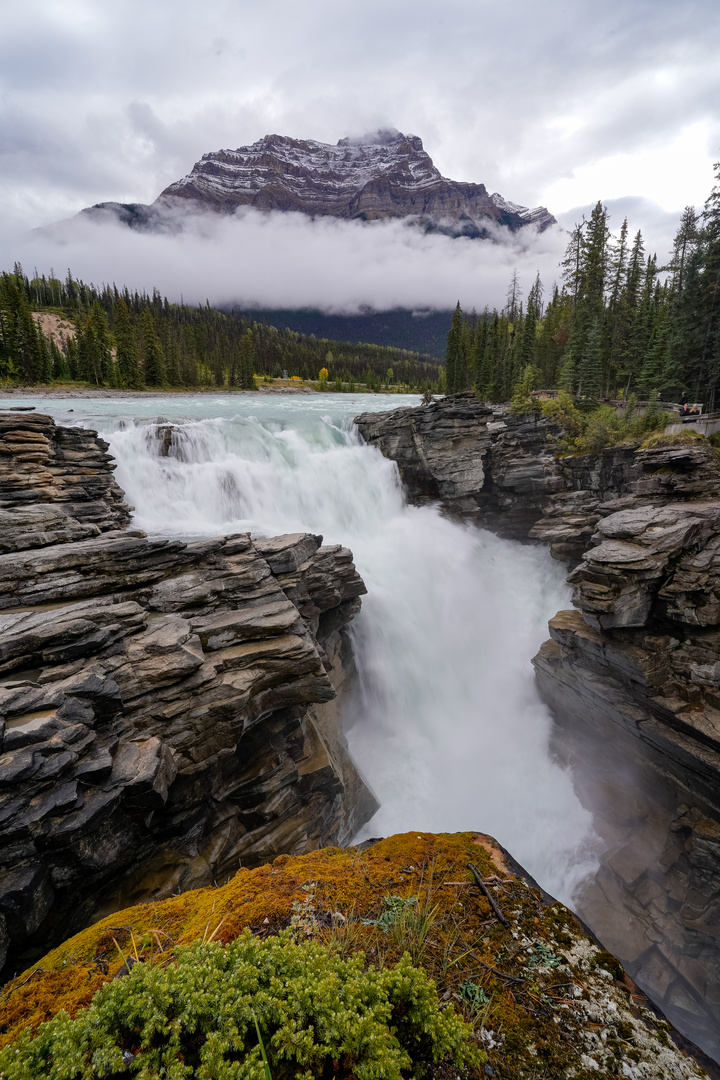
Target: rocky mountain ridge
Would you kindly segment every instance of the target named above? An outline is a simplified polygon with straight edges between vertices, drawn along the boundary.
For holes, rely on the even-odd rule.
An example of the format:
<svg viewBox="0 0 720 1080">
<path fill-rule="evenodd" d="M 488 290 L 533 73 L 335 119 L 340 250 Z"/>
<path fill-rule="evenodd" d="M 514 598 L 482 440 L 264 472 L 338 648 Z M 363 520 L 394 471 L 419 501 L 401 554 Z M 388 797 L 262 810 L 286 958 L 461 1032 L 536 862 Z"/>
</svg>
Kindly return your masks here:
<svg viewBox="0 0 720 1080">
<path fill-rule="evenodd" d="M 57 427 L 49 415 L 0 413 L 0 960 L 16 968 L 101 915 L 126 904 L 222 880 L 240 865 L 348 840 L 377 807 L 348 756 L 337 709 L 337 694 L 352 671 L 352 654 L 344 629 L 359 609 L 365 587 L 346 548 L 322 545 L 322 537 L 299 533 L 259 541 L 244 533 L 191 543 L 152 538 L 127 526 L 131 511 L 113 477 L 114 463 L 94 431 Z M 163 440 L 162 424 L 149 433 Z"/>
<path fill-rule="evenodd" d="M 335 145 L 269 134 L 252 145 L 204 154 L 187 176 L 169 185 L 152 205 L 101 203 L 82 212 L 90 215 L 112 214 L 128 226 L 147 229 L 166 227 L 169 218 L 179 210 L 231 213 L 244 206 L 263 211 L 299 212 L 307 215 L 368 220 L 413 219 L 429 230 L 476 238 L 490 236 L 494 227 L 502 226 L 514 231 L 530 226 L 542 231 L 557 222 L 544 207 L 528 208 L 504 199 L 499 193 L 489 194 L 483 184 L 458 182 L 443 177 L 424 148 L 420 138 L 395 131 L 380 131 L 358 140 L 343 138 Z"/>
<path fill-rule="evenodd" d="M 550 422 L 511 418 L 506 409 L 487 406 L 469 394 L 451 397 L 424 407 L 356 417 L 362 437 L 396 462 L 412 502 L 440 501 L 449 515 L 480 523 L 507 537 L 548 543 L 553 556 L 569 563 L 575 610 L 559 612 L 550 622 L 550 638 L 534 659 L 539 689 L 557 721 L 553 748 L 573 769 L 578 795 L 593 812 L 603 847 L 600 870 L 578 900 L 579 913 L 676 1024 L 717 1057 L 720 1053 L 720 641 L 720 464 L 716 450 L 701 438 L 608 448 L 596 454 L 556 456 Z"/>
</svg>

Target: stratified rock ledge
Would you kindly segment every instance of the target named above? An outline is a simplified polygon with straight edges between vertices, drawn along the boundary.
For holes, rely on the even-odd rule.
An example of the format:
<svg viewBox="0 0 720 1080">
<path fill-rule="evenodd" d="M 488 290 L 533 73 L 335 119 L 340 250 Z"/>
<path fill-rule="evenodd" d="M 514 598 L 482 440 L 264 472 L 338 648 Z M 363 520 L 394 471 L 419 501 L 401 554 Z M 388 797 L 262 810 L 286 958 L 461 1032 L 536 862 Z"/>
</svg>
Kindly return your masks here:
<svg viewBox="0 0 720 1080">
<path fill-rule="evenodd" d="M 240 866 L 349 840 L 377 806 L 349 759 L 337 711 L 336 690 L 353 670 L 345 628 L 358 611 L 365 588 L 346 547 L 322 545 L 321 536 L 298 534 L 253 541 L 248 533 L 192 543 L 155 539 L 127 526 L 132 511 L 115 481 L 107 444 L 92 431 L 57 427 L 49 416 L 0 414 L 0 959 L 13 970 L 93 919 L 122 905 L 223 880 Z"/>
<path fill-rule="evenodd" d="M 549 544 L 552 557 L 569 563 L 575 610 L 560 612 L 550 621 L 550 637 L 534 659 L 540 693 L 557 719 L 553 750 L 573 768 L 579 798 L 592 810 L 604 847 L 601 869 L 576 901 L 582 916 L 674 1022 L 720 1060 L 720 564 L 720 465 L 717 451 L 703 439 L 662 439 L 647 446 L 621 445 L 592 454 L 557 456 L 550 423 L 513 419 L 504 406 L 489 407 L 465 393 L 425 406 L 357 417 L 361 435 L 396 462 L 412 502 L 439 501 L 445 513 L 483 525 L 504 536 Z"/>
</svg>

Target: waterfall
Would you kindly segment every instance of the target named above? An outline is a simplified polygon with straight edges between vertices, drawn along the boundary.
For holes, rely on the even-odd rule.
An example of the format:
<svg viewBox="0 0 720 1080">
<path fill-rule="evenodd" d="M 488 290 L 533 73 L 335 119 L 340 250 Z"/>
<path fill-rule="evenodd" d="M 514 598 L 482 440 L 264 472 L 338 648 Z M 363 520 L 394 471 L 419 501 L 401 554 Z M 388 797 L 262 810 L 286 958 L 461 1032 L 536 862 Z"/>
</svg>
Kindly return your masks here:
<svg viewBox="0 0 720 1080">
<path fill-rule="evenodd" d="M 563 571 L 544 549 L 519 544 L 444 518 L 437 508 L 407 506 L 395 465 L 361 442 L 351 423 L 358 412 L 418 403 L 416 399 L 340 395 L 285 398 L 248 395 L 224 398 L 180 396 L 170 398 L 73 402 L 73 417 L 56 401 L 47 406 L 60 422 L 93 423 L 108 440 L 118 463 L 117 478 L 135 509 L 135 524 L 152 534 L 197 537 L 250 530 L 263 535 L 300 531 L 322 533 L 326 542 L 350 546 L 369 591 L 353 629 L 359 674 L 357 695 L 346 706 L 350 750 L 382 805 L 362 834 L 371 836 L 412 829 L 439 831 L 476 830 L 492 833 L 553 894 L 569 902 L 576 886 L 594 867 L 592 822 L 574 793 L 571 776 L 553 760 L 548 749 L 551 720 L 535 689 L 530 658 L 547 635 L 547 618 L 569 604 Z M 175 418 L 157 420 L 170 407 Z"/>
</svg>

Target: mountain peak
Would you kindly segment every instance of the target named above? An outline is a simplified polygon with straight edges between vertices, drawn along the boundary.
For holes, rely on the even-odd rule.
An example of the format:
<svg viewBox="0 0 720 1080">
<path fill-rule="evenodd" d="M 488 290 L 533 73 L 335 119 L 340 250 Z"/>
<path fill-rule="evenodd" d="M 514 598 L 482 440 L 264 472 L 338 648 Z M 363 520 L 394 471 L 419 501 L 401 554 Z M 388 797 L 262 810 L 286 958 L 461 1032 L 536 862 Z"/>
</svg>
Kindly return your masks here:
<svg viewBox="0 0 720 1080">
<path fill-rule="evenodd" d="M 121 214 L 115 204 L 100 204 L 93 212 L 112 212 L 133 228 L 161 228 L 164 209 L 189 209 L 230 214 L 245 206 L 264 211 L 297 212 L 313 217 L 322 216 L 366 220 L 407 219 L 429 231 L 439 231 L 452 236 L 493 237 L 493 226 L 504 226 L 514 231 L 530 226 L 542 231 L 556 221 L 543 206 L 533 209 L 511 202 L 497 193 L 489 195 L 484 184 L 453 181 L 443 177 L 424 148 L 420 137 L 391 128 L 382 128 L 368 134 L 342 137 L 335 145 L 270 133 L 251 145 L 205 153 L 188 175 L 168 186 L 150 207 L 134 206 Z"/>
<path fill-rule="evenodd" d="M 381 129 L 359 136 L 348 136 L 339 140 L 336 145 L 340 147 L 363 146 L 386 146 L 395 145 L 406 142 L 418 151 L 423 151 L 422 139 L 413 135 L 406 135 L 394 128 Z"/>
</svg>

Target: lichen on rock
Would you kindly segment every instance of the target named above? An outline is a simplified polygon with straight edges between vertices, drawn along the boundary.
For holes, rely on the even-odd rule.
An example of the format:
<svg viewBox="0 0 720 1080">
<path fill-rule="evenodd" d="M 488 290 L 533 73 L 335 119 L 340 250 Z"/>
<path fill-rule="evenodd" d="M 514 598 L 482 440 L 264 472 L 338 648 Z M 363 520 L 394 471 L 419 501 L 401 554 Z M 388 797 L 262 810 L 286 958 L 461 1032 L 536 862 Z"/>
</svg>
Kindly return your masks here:
<svg viewBox="0 0 720 1080">
<path fill-rule="evenodd" d="M 434 980 L 441 1002 L 453 1005 L 472 1030 L 476 1050 L 482 1054 L 481 1072 L 468 1065 L 464 1077 L 498 1076 L 511 1080 L 542 1075 L 569 1078 L 624 1076 L 679 1080 L 704 1077 L 704 1070 L 675 1044 L 676 1035 L 611 958 L 586 933 L 570 911 L 541 891 L 491 837 L 473 833 L 451 834 L 406 833 L 359 848 L 327 848 L 301 856 L 281 856 L 271 864 L 240 871 L 222 888 L 203 889 L 117 913 L 75 936 L 7 986 L 0 997 L 1 1043 L 12 1047 L 23 1031 L 33 1033 L 62 1009 L 72 1016 L 90 1003 L 95 993 L 125 968 L 128 956 L 145 965 L 175 964 L 178 949 L 199 940 L 227 947 L 248 930 L 262 941 L 284 932 L 296 940 L 323 943 L 337 957 L 365 956 L 363 963 L 382 969 L 399 962 L 405 953 Z M 427 1076 L 456 1076 L 439 1063 L 426 1062 Z"/>
</svg>

